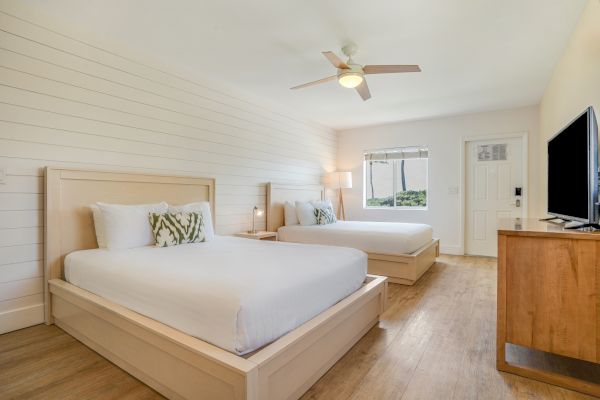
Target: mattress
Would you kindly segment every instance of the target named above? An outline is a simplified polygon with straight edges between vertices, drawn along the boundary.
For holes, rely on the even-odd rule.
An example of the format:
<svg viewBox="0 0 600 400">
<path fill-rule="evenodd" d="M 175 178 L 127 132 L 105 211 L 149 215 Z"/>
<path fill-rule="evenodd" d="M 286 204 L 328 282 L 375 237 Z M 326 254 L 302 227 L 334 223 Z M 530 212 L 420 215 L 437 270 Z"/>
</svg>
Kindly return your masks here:
<svg viewBox="0 0 600 400">
<path fill-rule="evenodd" d="M 314 317 L 360 288 L 366 276 L 367 254 L 354 249 L 252 240 L 240 238 L 218 236 L 209 242 L 161 248 L 151 246 L 115 251 L 99 249 L 76 251 L 65 258 L 65 277 L 68 282 L 118 304 L 238 355 L 249 353 L 269 343 Z"/>
<path fill-rule="evenodd" d="M 279 241 L 351 247 L 370 253 L 389 254 L 393 255 L 410 254 L 432 241 L 433 233 L 431 226 L 423 224 L 383 222 L 351 221 L 339 221 L 332 224 L 303 226 L 299 225 L 285 226 L 279 227 L 278 236 Z"/>
</svg>

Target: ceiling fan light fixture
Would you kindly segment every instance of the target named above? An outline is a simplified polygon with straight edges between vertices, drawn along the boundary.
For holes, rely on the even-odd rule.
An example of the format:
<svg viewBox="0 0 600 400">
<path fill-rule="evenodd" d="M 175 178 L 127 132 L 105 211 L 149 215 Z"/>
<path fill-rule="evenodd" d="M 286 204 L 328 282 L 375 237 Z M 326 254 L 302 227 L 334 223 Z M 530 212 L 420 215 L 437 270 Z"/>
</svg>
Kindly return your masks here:
<svg viewBox="0 0 600 400">
<path fill-rule="evenodd" d="M 362 74 L 358 72 L 348 72 L 338 75 L 338 81 L 341 86 L 348 88 L 355 88 L 363 82 L 364 78 Z"/>
</svg>

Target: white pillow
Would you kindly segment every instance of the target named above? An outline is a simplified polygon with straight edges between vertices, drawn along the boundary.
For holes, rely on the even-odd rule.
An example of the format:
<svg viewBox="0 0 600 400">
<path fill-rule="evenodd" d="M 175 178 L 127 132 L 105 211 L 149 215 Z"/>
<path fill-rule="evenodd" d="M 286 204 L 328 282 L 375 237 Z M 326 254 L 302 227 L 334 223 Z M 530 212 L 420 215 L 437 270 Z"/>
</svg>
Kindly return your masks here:
<svg viewBox="0 0 600 400">
<path fill-rule="evenodd" d="M 127 205 L 100 203 L 96 203 L 101 211 L 104 228 L 104 239 L 107 249 L 112 250 L 125 249 L 150 245 L 154 244 L 155 241 L 149 220 L 149 213 L 166 213 L 168 209 L 167 203 L 163 202 L 155 204 Z"/>
<path fill-rule="evenodd" d="M 93 219 L 97 242 L 99 248 L 106 248 L 105 236 L 104 231 L 104 225 L 100 208 L 95 204 L 89 206 L 92 212 Z"/>
<path fill-rule="evenodd" d="M 205 237 L 205 241 L 209 241 L 215 238 L 214 229 L 212 222 L 211 209 L 209 202 L 205 201 L 200 202 L 192 203 L 182 205 L 169 205 L 168 209 L 169 213 L 173 213 L 174 214 L 182 212 L 200 212 L 203 216 L 203 221 Z"/>
<path fill-rule="evenodd" d="M 296 201 L 295 203 L 297 216 L 300 224 L 304 226 L 313 225 L 317 224 L 317 220 L 315 214 L 315 209 L 313 205 L 309 202 L 302 202 Z"/>
<path fill-rule="evenodd" d="M 299 223 L 295 205 L 290 202 L 286 201 L 284 204 L 284 222 L 285 226 L 287 226 L 298 225 Z"/>
</svg>

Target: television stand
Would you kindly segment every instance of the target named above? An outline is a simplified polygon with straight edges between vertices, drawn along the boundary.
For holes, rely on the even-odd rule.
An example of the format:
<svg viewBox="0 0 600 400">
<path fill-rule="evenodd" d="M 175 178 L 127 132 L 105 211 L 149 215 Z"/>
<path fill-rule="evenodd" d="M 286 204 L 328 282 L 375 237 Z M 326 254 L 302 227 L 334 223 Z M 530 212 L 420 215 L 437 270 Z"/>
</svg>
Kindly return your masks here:
<svg viewBox="0 0 600 400">
<path fill-rule="evenodd" d="M 600 397 L 600 384 L 595 373 L 600 367 L 600 328 L 600 310 L 598 306 L 600 298 L 600 232 L 566 230 L 561 226 L 531 219 L 511 220 L 500 221 L 498 233 L 497 349 L 497 369 L 507 372 Z M 518 357 L 526 351 L 534 357 Z"/>
</svg>

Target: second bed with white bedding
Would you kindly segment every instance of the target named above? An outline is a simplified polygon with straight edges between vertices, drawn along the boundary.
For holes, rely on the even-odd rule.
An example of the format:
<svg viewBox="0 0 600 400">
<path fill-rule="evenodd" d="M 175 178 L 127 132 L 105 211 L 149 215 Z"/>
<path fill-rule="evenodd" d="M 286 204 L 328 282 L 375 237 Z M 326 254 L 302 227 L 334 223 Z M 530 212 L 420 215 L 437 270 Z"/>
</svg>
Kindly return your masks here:
<svg viewBox="0 0 600 400">
<path fill-rule="evenodd" d="M 433 238 L 433 232 L 431 226 L 422 224 L 386 222 L 349 221 L 337 221 L 336 223 L 324 225 L 313 225 L 305 226 L 299 225 L 283 226 L 278 229 L 278 237 L 280 241 L 350 247 L 370 253 L 397 255 L 410 254 L 424 246 L 430 244 Z"/>
<path fill-rule="evenodd" d="M 217 236 L 210 242 L 162 248 L 152 246 L 116 251 L 100 249 L 76 251 L 65 258 L 65 277 L 70 283 L 165 324 L 239 355 L 251 352 L 271 342 L 309 320 L 360 288 L 366 276 L 367 258 L 365 253 L 353 249 L 324 246 L 308 246 L 300 244 L 256 241 L 247 239 Z"/>
</svg>

